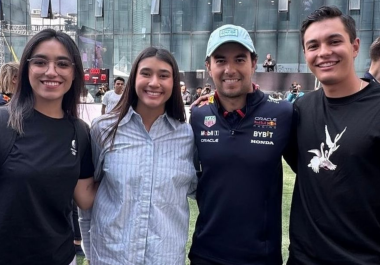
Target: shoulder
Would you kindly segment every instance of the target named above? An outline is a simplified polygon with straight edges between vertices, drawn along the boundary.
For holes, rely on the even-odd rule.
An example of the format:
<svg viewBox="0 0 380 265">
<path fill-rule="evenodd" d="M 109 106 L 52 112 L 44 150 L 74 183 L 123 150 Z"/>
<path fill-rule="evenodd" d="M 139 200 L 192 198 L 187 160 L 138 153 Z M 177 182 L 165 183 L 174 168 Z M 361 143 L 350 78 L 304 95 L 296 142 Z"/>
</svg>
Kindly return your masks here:
<svg viewBox="0 0 380 265">
<path fill-rule="evenodd" d="M 102 129 L 107 127 L 109 125 L 113 123 L 117 120 L 117 116 L 116 116 L 113 114 L 106 114 L 95 118 L 92 122 L 91 129 L 92 130 L 96 128 Z"/>
<path fill-rule="evenodd" d="M 274 111 L 289 111 L 293 108 L 291 103 L 285 99 L 286 100 L 274 98 L 270 95 L 266 94 L 265 93 L 261 101 L 261 104 L 266 108 L 272 109 Z"/>
<path fill-rule="evenodd" d="M 107 130 L 116 122 L 117 118 L 118 117 L 112 114 L 106 114 L 95 118 L 92 122 L 91 128 L 90 130 L 92 138 L 94 135 L 97 136 L 103 134 L 103 132 Z"/>
<path fill-rule="evenodd" d="M 201 102 L 200 104 L 191 108 L 191 117 L 196 117 L 209 113 L 212 107 L 214 107 L 213 97 L 213 95 L 211 99 L 211 96 L 208 101 Z"/>
<path fill-rule="evenodd" d="M 109 90 L 111 91 L 107 91 L 104 95 L 104 97 L 108 97 L 113 94 L 113 90 Z"/>
<path fill-rule="evenodd" d="M 75 129 L 77 130 L 81 130 L 82 133 L 86 133 L 88 134 L 90 130 L 89 125 L 81 119 L 79 118 L 72 118 L 73 120 L 73 122 L 76 128 Z"/>
<path fill-rule="evenodd" d="M 167 118 L 170 123 L 174 128 L 175 126 L 175 130 L 180 131 L 183 133 L 188 134 L 193 134 L 192 131 L 191 125 L 190 124 L 186 122 L 182 122 L 174 119 L 168 116 L 167 117 Z"/>
<path fill-rule="evenodd" d="M 307 107 L 311 105 L 309 104 L 317 100 L 322 96 L 323 96 L 323 92 L 322 89 L 320 89 L 318 90 L 306 93 L 301 97 L 298 97 L 295 102 L 294 104 L 298 107 Z"/>
</svg>

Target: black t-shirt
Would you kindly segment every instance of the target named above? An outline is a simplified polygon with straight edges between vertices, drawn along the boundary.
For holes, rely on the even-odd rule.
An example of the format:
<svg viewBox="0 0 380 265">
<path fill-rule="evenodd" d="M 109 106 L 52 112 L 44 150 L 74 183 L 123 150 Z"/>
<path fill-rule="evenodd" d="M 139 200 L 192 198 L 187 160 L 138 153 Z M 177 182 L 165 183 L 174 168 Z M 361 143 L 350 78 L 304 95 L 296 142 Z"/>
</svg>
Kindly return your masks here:
<svg viewBox="0 0 380 265">
<path fill-rule="evenodd" d="M 380 259 L 380 103 L 380 86 L 372 81 L 368 87 L 353 95 L 342 98 L 327 98 L 322 89 L 307 94 L 295 102 L 300 118 L 297 131 L 298 135 L 298 173 L 292 203 L 290 225 L 290 256 L 288 264 L 325 265 L 380 265 Z"/>
<path fill-rule="evenodd" d="M 34 110 L 32 116 L 24 120 L 24 129 L 25 135 L 17 137 L 10 153 L 4 163 L 0 168 L 0 264 L 35 265 L 51 264 L 58 265 L 68 265 L 73 259 L 75 254 L 70 217 L 72 204 L 73 192 L 79 178 L 87 178 L 93 176 L 93 168 L 91 160 L 91 148 L 89 143 L 82 160 L 78 151 L 77 134 L 72 120 L 67 117 L 60 119 L 53 119 Z"/>
</svg>

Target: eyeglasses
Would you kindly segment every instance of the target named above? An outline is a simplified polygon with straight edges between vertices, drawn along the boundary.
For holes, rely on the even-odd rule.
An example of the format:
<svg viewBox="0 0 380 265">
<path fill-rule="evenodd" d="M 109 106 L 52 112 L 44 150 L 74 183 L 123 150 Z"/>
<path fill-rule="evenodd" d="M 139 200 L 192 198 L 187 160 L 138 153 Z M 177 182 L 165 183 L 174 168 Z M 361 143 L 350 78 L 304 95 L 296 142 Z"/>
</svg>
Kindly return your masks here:
<svg viewBox="0 0 380 265">
<path fill-rule="evenodd" d="M 43 58 L 29 58 L 31 59 L 26 59 L 28 60 L 30 69 L 36 74 L 43 74 L 47 72 L 49 68 L 49 64 L 50 62 L 54 62 L 54 68 L 57 74 L 64 76 L 71 74 L 73 70 L 74 63 L 67 59 L 62 59 L 55 61 L 51 60 L 47 60 Z"/>
</svg>

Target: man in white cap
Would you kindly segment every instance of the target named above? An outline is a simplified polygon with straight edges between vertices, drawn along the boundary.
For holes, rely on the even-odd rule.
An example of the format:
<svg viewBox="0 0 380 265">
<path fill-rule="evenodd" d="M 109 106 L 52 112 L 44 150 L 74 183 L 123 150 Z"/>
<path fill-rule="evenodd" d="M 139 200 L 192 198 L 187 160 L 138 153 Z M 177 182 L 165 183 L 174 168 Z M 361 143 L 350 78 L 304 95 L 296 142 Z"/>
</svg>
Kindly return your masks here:
<svg viewBox="0 0 380 265">
<path fill-rule="evenodd" d="M 210 96 L 208 102 L 199 107 L 192 107 L 191 124 L 193 128 L 198 155 L 198 175 L 199 179 L 196 197 L 199 208 L 199 214 L 193 238 L 193 242 L 189 255 L 192 265 L 210 265 L 263 264 L 278 265 L 282 264 L 281 247 L 282 234 L 281 230 L 282 168 L 282 154 L 288 158 L 289 143 L 292 135 L 293 109 L 289 102 L 272 99 L 256 88 L 251 79 L 257 65 L 257 54 L 250 36 L 244 28 L 233 25 L 224 25 L 213 32 L 209 39 L 206 56 L 206 68 L 215 85 L 216 90 L 214 96 Z"/>
</svg>

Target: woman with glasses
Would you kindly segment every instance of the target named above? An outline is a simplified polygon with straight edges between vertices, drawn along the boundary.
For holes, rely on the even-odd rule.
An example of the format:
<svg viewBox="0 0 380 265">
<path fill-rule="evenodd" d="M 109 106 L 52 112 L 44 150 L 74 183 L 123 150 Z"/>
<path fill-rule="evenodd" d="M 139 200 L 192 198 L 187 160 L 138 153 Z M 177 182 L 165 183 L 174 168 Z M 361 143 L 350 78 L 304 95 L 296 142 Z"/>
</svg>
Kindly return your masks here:
<svg viewBox="0 0 380 265">
<path fill-rule="evenodd" d="M 14 92 L 17 80 L 17 76 L 19 67 L 19 64 L 16 62 L 10 62 L 2 65 L 0 69 L 0 106 L 5 104 L 9 102 Z"/>
<path fill-rule="evenodd" d="M 27 43 L 22 55 L 16 91 L 8 107 L 0 109 L 1 118 L 10 116 L 6 123 L 1 123 L 1 132 L 9 131 L 16 138 L 2 139 L 0 148 L 12 145 L 4 161 L 0 161 L 0 264 L 27 265 L 40 265 L 47 264 L 62 265 L 75 264 L 75 252 L 70 215 L 73 197 L 80 208 L 86 209 L 91 207 L 96 191 L 96 186 L 93 181 L 93 166 L 91 160 L 91 150 L 88 127 L 78 119 L 77 106 L 79 102 L 80 93 L 84 86 L 82 61 L 78 49 L 71 37 L 64 33 L 49 28 L 38 33 Z"/>
</svg>

